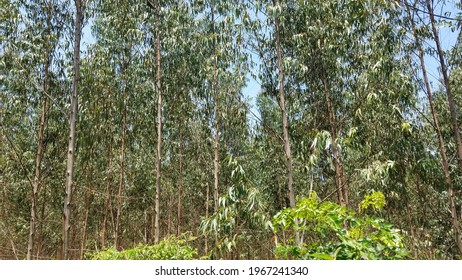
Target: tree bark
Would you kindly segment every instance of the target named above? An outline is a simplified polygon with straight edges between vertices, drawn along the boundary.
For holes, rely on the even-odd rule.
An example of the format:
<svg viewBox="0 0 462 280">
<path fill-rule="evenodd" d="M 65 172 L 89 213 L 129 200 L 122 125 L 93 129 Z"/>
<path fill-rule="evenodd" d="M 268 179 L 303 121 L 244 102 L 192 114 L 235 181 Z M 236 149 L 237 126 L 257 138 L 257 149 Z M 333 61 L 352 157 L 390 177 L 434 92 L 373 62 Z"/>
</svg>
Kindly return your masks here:
<svg viewBox="0 0 462 280">
<path fill-rule="evenodd" d="M 160 233 L 159 223 L 160 215 L 160 201 L 161 179 L 161 162 L 162 132 L 162 102 L 161 79 L 161 54 L 160 50 L 161 46 L 160 38 L 161 34 L 158 26 L 157 28 L 156 35 L 156 49 L 157 71 L 157 110 L 157 145 L 156 168 L 156 183 L 155 206 L 155 210 L 154 233 L 154 243 L 159 243 Z M 157 8 L 160 9 L 160 7 Z"/>
<path fill-rule="evenodd" d="M 214 58 L 213 63 L 213 84 L 214 106 L 214 211 L 217 212 L 218 210 L 219 188 L 219 142 L 219 129 L 218 106 L 218 91 L 217 68 L 217 58 L 216 45 L 215 22 L 215 10 L 214 1 L 212 1 L 211 11 L 212 21 L 213 50 L 213 54 Z"/>
<path fill-rule="evenodd" d="M 178 194 L 177 215 L 177 235 L 179 236 L 181 232 L 181 220 L 182 200 L 182 180 L 183 158 L 182 160 L 183 154 L 183 141 L 181 132 L 180 132 L 179 153 L 179 171 L 178 190 Z"/>
<path fill-rule="evenodd" d="M 144 228 L 143 237 L 143 241 L 146 245 L 148 242 L 148 216 L 146 208 L 144 211 Z"/>
<path fill-rule="evenodd" d="M 46 192 L 46 186 L 43 186 L 45 187 L 41 190 L 42 194 L 42 201 L 40 218 L 40 222 L 38 226 L 37 246 L 36 257 L 38 259 L 40 258 L 41 254 L 42 245 L 43 233 L 43 225 L 45 218 L 45 207 L 47 202 L 46 197 L 47 199 Z"/>
<path fill-rule="evenodd" d="M 47 96 L 49 89 L 49 70 L 51 62 L 50 55 L 51 57 L 50 51 L 47 50 L 46 52 L 44 72 L 44 81 L 43 90 L 44 92 L 41 97 L 41 114 L 39 127 L 38 132 L 38 147 L 36 155 L 35 170 L 35 175 L 33 185 L 33 190 L 31 202 L 31 206 L 30 227 L 28 244 L 27 253 L 27 259 L 29 260 L 32 258 L 35 238 L 37 211 L 38 196 L 41 184 L 41 175 L 42 167 L 41 167 L 44 151 L 44 133 L 47 120 L 47 114 L 48 100 Z M 49 26 L 46 33 L 50 33 Z"/>
<path fill-rule="evenodd" d="M 452 93 L 447 66 L 444 57 L 444 52 L 442 49 L 440 41 L 438 32 L 436 28 L 434 13 L 432 6 L 429 0 L 426 0 L 427 7 L 430 18 L 433 36 L 436 45 L 440 63 L 441 67 L 441 71 L 443 76 L 443 80 L 446 91 L 448 102 L 450 114 L 451 122 L 453 130 L 453 134 L 456 145 L 457 157 L 458 155 L 459 168 L 462 172 L 462 142 L 458 123 L 456 106 L 453 94 Z"/>
<path fill-rule="evenodd" d="M 412 30 L 416 43 L 423 76 L 429 104 L 433 120 L 433 126 L 437 135 L 440 150 L 441 160 L 442 165 L 446 184 L 448 185 L 448 196 L 450 204 L 451 221 L 454 233 L 455 241 L 460 254 L 462 251 L 462 242 L 460 232 L 460 227 L 456 211 L 454 199 L 454 189 L 452 179 L 450 173 L 446 150 L 441 130 L 439 125 L 437 116 L 435 108 L 433 102 L 430 85 L 424 59 L 424 53 L 422 48 L 420 39 L 416 31 L 415 23 L 412 15 L 410 11 L 409 5 L 406 5 L 409 16 L 411 23 Z M 429 4 L 428 0 L 427 2 L 428 6 Z M 430 12 L 430 6 L 429 9 Z"/>
<path fill-rule="evenodd" d="M 279 95 L 281 111 L 283 127 L 283 131 L 284 147 L 286 162 L 287 176 L 287 182 L 288 192 L 290 207 L 294 208 L 296 204 L 294 191 L 293 186 L 292 160 L 291 147 L 288 128 L 288 123 L 286 109 L 286 105 L 284 87 L 284 78 L 283 62 L 281 46 L 280 31 L 280 26 L 278 17 L 275 17 L 274 22 L 276 42 L 276 47 L 278 66 L 279 88 Z M 300 243 L 299 233 L 296 231 L 295 241 L 297 245 Z M 279 4 L 279 1 L 273 0 L 273 3 L 275 6 Z"/>
<path fill-rule="evenodd" d="M 70 225 L 71 205 L 73 182 L 74 152 L 76 140 L 76 125 L 78 110 L 78 90 L 79 82 L 80 60 L 80 47 L 82 23 L 83 19 L 82 8 L 82 0 L 74 0 L 76 10 L 75 19 L 74 49 L 73 60 L 73 82 L 70 113 L 70 123 L 69 142 L 67 155 L 66 178 L 64 208 L 63 239 L 63 252 L 62 256 L 64 260 L 69 258 L 69 239 Z"/>
<path fill-rule="evenodd" d="M 80 255 L 80 259 L 83 259 L 86 247 L 87 241 L 87 237 L 88 233 L 87 229 L 89 216 L 89 212 L 91 200 L 92 190 L 92 185 L 90 177 L 93 173 L 91 167 L 89 172 L 90 176 L 89 175 L 87 179 L 89 182 L 88 189 L 87 189 L 85 197 L 85 214 L 84 221 L 82 238 Z"/>
<path fill-rule="evenodd" d="M 112 142 L 109 143 L 108 152 L 108 162 L 106 180 L 106 195 L 103 221 L 101 243 L 102 248 L 105 248 L 106 241 L 107 239 L 107 231 L 108 215 L 111 198 L 111 185 L 112 163 Z"/>
<path fill-rule="evenodd" d="M 338 159 L 340 168 L 341 180 L 342 192 L 346 208 L 349 204 L 349 186 L 348 186 L 345 174 L 343 160 L 342 150 L 340 149 L 338 150 L 337 151 L 338 155 Z"/>
<path fill-rule="evenodd" d="M 206 214 L 205 219 L 208 219 L 209 215 L 209 195 L 210 197 L 209 190 L 209 185 L 207 181 L 206 186 L 206 197 L 205 206 Z M 208 250 L 208 237 L 209 236 L 205 235 L 205 241 L 204 250 L 204 254 L 207 254 Z"/>
<path fill-rule="evenodd" d="M 337 148 L 336 142 L 337 138 L 337 128 L 333 106 L 330 94 L 330 89 L 325 75 L 322 79 L 322 83 L 323 83 L 327 108 L 329 127 L 331 138 L 331 145 L 332 149 L 333 161 L 335 172 L 335 181 L 336 183 L 338 203 L 342 206 L 347 206 L 346 202 L 345 195 L 343 188 L 343 184 L 345 181 L 343 173 L 343 167 L 339 157 L 341 157 L 340 152 Z"/>
<path fill-rule="evenodd" d="M 416 250 L 415 239 L 416 241 L 414 226 L 413 228 L 412 215 L 412 210 L 408 203 L 407 210 L 407 215 L 408 221 L 409 231 L 411 235 L 411 250 L 413 253 L 414 260 L 418 258 L 418 255 Z"/>
<path fill-rule="evenodd" d="M 118 191 L 118 199 L 116 219 L 115 232 L 115 246 L 118 250 L 120 247 L 120 219 L 122 207 L 123 199 L 122 197 L 124 189 L 125 171 L 125 162 L 126 128 L 126 112 L 125 95 L 124 91 L 123 97 L 122 130 L 122 145 L 121 149 L 120 174 L 120 179 Z"/>
</svg>

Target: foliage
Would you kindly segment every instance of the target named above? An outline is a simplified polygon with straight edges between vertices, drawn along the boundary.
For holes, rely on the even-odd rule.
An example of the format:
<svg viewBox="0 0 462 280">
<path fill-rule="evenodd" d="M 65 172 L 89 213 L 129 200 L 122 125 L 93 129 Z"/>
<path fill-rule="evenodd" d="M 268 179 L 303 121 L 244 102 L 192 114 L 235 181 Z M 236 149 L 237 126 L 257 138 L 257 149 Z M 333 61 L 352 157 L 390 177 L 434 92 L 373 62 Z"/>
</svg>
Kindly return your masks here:
<svg viewBox="0 0 462 280">
<path fill-rule="evenodd" d="M 81 61 L 72 209 L 70 225 L 70 259 L 79 259 L 96 248 L 131 248 L 134 244 L 149 244 L 153 234 L 153 216 L 160 214 L 160 237 L 167 237 L 169 248 L 154 251 L 147 245 L 120 252 L 113 249 L 106 250 L 107 258 L 121 258 L 127 254 L 147 256 L 174 247 L 171 235 L 190 231 L 200 236 L 181 245 L 212 258 L 235 259 L 274 259 L 274 235 L 267 229 L 269 217 L 277 217 L 278 256 L 282 258 L 400 258 L 401 242 L 411 251 L 409 256 L 416 259 L 455 259 L 461 257 L 455 242 L 450 210 L 462 219 L 462 177 L 449 104 L 438 63 L 426 63 L 438 120 L 454 186 L 454 208 L 450 206 L 448 187 L 442 167 L 441 149 L 424 89 L 421 65 L 417 64 L 418 45 L 423 46 L 424 59 L 438 58 L 428 14 L 434 13 L 441 32 L 442 45 L 449 46 L 444 40 L 457 37 L 457 42 L 444 52 L 458 120 L 462 118 L 462 37 L 460 21 L 449 19 L 456 16 L 451 1 L 434 1 L 434 12 L 429 11 L 425 1 L 303 0 L 149 1 L 124 0 L 110 1 L 85 1 Z M 24 259 L 29 250 L 28 239 L 33 239 L 32 258 L 41 259 L 61 258 L 62 213 L 70 94 L 72 89 L 72 66 L 75 5 L 62 0 L 0 0 L 0 257 Z M 157 146 L 156 30 L 161 32 L 162 127 L 160 212 L 154 212 Z M 299 202 L 298 211 L 288 208 L 288 174 L 283 133 L 287 129 L 291 146 L 294 194 L 304 198 L 314 190 L 324 201 L 310 197 Z M 278 91 L 280 80 L 276 49 L 275 22 L 278 18 L 287 124 L 284 128 Z M 348 197 L 347 208 L 338 207 L 335 194 L 340 184 Z M 300 248 L 285 240 L 297 230 L 305 243 Z M 214 175 L 214 163 L 218 163 L 218 198 L 215 202 Z M 411 17 L 420 43 L 412 36 Z M 395 228 L 406 232 L 405 239 Z M 117 232 L 119 246 L 114 245 Z"/>
<path fill-rule="evenodd" d="M 279 244 L 276 249 L 276 255 L 281 258 L 309 259 L 404 259 L 407 254 L 403 244 L 403 237 L 399 230 L 380 218 L 366 215 L 360 216 L 353 211 L 331 202 L 324 202 L 320 203 L 316 193 L 312 192 L 309 197 L 299 201 L 295 208 L 287 208 L 278 213 L 273 220 L 274 232 L 289 229 L 300 232 L 306 238 L 306 242 L 300 247 L 289 244 Z M 380 209 L 384 206 L 383 193 L 377 192 L 366 197 L 361 203 L 361 209 L 365 209 L 370 206 L 374 209 Z"/>
<path fill-rule="evenodd" d="M 155 245 L 147 245 L 141 244 L 131 249 L 119 251 L 114 248 L 110 248 L 104 251 L 98 252 L 89 256 L 88 259 L 95 260 L 190 260 L 197 259 L 198 251 L 189 244 L 196 238 L 189 233 L 185 233 L 180 236 L 174 236 L 172 235 L 167 237 Z"/>
<path fill-rule="evenodd" d="M 382 192 L 374 192 L 368 195 L 365 195 L 364 199 L 360 202 L 359 207 L 359 211 L 360 213 L 370 208 L 373 210 L 380 210 L 384 208 L 385 204 L 385 197 Z"/>
<path fill-rule="evenodd" d="M 255 234 L 252 234 L 252 229 L 260 229 L 267 224 L 267 218 L 264 212 L 264 206 L 261 201 L 259 191 L 254 187 L 246 176 L 244 170 L 236 158 L 230 155 L 227 157 L 228 165 L 231 169 L 231 174 L 232 184 L 228 189 L 227 193 L 219 198 L 219 209 L 210 217 L 203 220 L 201 224 L 202 232 L 206 235 L 215 236 L 218 240 L 215 249 L 220 257 L 225 252 L 231 252 L 242 246 L 248 246 L 249 242 L 239 243 L 249 238 L 255 238 Z"/>
</svg>

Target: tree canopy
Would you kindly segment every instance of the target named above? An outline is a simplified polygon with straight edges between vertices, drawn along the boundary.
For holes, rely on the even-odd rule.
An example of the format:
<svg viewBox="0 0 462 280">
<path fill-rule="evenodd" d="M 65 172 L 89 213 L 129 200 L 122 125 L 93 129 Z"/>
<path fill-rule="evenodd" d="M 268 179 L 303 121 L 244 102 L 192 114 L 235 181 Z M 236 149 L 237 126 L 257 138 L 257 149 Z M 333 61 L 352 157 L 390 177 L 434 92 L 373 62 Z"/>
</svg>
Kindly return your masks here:
<svg viewBox="0 0 462 280">
<path fill-rule="evenodd" d="M 462 116 L 462 15 L 459 1 L 409 0 L 289 0 L 285 1 L 209 0 L 176 1 L 164 0 L 74 0 L 72 5 L 63 0 L 0 0 L 0 259 L 462 259 L 462 142 L 459 129 Z"/>
</svg>

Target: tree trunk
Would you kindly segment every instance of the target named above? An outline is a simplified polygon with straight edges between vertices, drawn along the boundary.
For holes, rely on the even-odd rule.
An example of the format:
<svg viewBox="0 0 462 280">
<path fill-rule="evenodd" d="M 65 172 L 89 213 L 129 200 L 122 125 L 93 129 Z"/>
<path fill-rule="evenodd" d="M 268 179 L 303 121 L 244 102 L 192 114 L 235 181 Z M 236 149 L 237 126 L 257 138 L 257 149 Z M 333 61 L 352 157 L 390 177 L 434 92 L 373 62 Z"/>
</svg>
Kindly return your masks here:
<svg viewBox="0 0 462 280">
<path fill-rule="evenodd" d="M 155 206 L 154 234 L 154 243 L 158 243 L 160 236 L 159 222 L 160 216 L 160 200 L 161 178 L 161 158 L 162 136 L 162 102 L 161 79 L 161 54 L 160 50 L 161 46 L 160 38 L 161 34 L 158 26 L 157 28 L 156 35 L 156 49 L 157 71 L 157 110 L 157 145 L 156 168 L 156 183 Z"/>
<path fill-rule="evenodd" d="M 429 0 L 426 0 L 427 7 L 430 18 L 432 30 L 434 40 L 437 48 L 437 52 L 439 57 L 439 61 L 441 66 L 441 71 L 443 76 L 443 80 L 446 91 L 448 102 L 450 114 L 451 122 L 453 130 L 454 138 L 456 145 L 456 149 L 458 157 L 460 170 L 462 171 L 462 142 L 458 123 L 456 106 L 453 94 L 452 93 L 447 66 L 444 57 L 444 52 L 442 49 L 440 41 L 438 32 L 436 28 L 434 13 L 433 9 Z"/>
<path fill-rule="evenodd" d="M 333 161 L 335 172 L 335 181 L 336 183 L 338 203 L 342 206 L 346 206 L 346 202 L 345 195 L 343 188 L 343 182 L 345 182 L 342 164 L 340 160 L 340 152 L 337 148 L 336 142 L 337 136 L 337 130 L 336 123 L 333 106 L 330 94 L 330 89 L 326 77 L 322 77 L 322 81 L 324 88 L 325 95 L 327 107 L 328 118 L 331 140 L 332 153 L 333 157 Z"/>
<path fill-rule="evenodd" d="M 340 168 L 341 180 L 342 192 L 345 204 L 345 206 L 348 206 L 349 204 L 349 187 L 347 183 L 344 168 L 342 151 L 340 148 L 338 151 L 337 149 L 338 155 L 338 159 Z"/>
<path fill-rule="evenodd" d="M 75 20 L 74 48 L 73 61 L 73 82 L 70 113 L 70 123 L 69 142 L 67 155 L 66 178 L 64 206 L 63 240 L 63 251 L 62 255 L 63 259 L 69 259 L 69 238 L 70 226 L 71 204 L 73 181 L 74 153 L 76 138 L 76 124 L 78 109 L 78 91 L 79 79 L 80 47 L 82 23 L 83 18 L 82 9 L 82 0 L 74 0 L 76 9 Z"/>
<path fill-rule="evenodd" d="M 112 163 L 112 142 L 109 143 L 108 154 L 108 165 L 107 169 L 106 186 L 106 195 L 104 213 L 103 221 L 101 246 L 104 248 L 106 243 L 107 237 L 107 231 L 108 215 L 111 198 L 111 185 Z"/>
<path fill-rule="evenodd" d="M 83 229 L 80 257 L 80 259 L 84 259 L 84 254 L 86 247 L 87 241 L 87 237 L 88 233 L 87 230 L 89 214 L 91 196 L 92 190 L 92 185 L 91 180 L 92 179 L 88 178 L 89 182 L 89 186 L 86 192 L 85 199 L 85 213 Z M 93 173 L 90 167 L 90 173 L 91 177 Z"/>
<path fill-rule="evenodd" d="M 47 96 L 49 89 L 49 70 L 51 62 L 50 55 L 50 51 L 47 50 L 45 60 L 43 93 L 41 97 L 41 114 L 39 127 L 38 132 L 38 147 L 36 155 L 35 170 L 35 175 L 33 185 L 33 190 L 31 204 L 30 229 L 27 252 L 27 259 L 30 260 L 32 256 L 34 247 L 36 226 L 37 211 L 38 195 L 40 189 L 41 183 L 41 173 L 42 169 L 41 165 L 43 157 L 44 151 L 44 140 L 43 142 L 45 128 L 47 120 L 47 114 L 48 100 Z M 49 33 L 49 27 L 46 32 Z"/>
<path fill-rule="evenodd" d="M 418 256 L 415 243 L 416 238 L 415 235 L 415 231 L 413 226 L 412 217 L 412 210 L 410 206 L 409 205 L 411 204 L 408 204 L 407 209 L 407 215 L 408 221 L 409 231 L 411 235 L 411 242 L 412 242 L 411 246 L 413 254 L 414 259 L 417 259 L 418 257 Z"/>
<path fill-rule="evenodd" d="M 148 242 L 148 216 L 146 208 L 144 211 L 144 228 L 143 237 L 143 241 L 146 245 Z"/>
<path fill-rule="evenodd" d="M 213 54 L 214 58 L 213 63 L 213 83 L 214 105 L 214 117 L 215 115 L 214 122 L 214 211 L 217 212 L 218 210 L 219 188 L 219 182 L 218 178 L 219 172 L 219 131 L 218 108 L 219 104 L 218 103 L 218 91 L 217 68 L 217 58 L 216 45 L 215 22 L 215 10 L 214 1 L 212 1 L 211 11 L 212 21 L 213 50 Z"/>
<path fill-rule="evenodd" d="M 206 186 L 206 197 L 205 206 L 206 214 L 205 219 L 208 219 L 209 215 L 209 195 L 210 197 L 209 190 L 209 185 L 207 181 Z M 204 254 L 206 255 L 208 251 L 208 237 L 209 236 L 205 235 L 205 241 L 204 250 Z"/>
<path fill-rule="evenodd" d="M 280 26 L 278 17 L 276 16 L 274 20 L 276 43 L 276 48 L 278 65 L 279 87 L 279 93 L 281 112 L 282 116 L 283 130 L 284 148 L 286 161 L 287 177 L 287 183 L 289 198 L 290 207 L 294 208 L 296 203 L 295 199 L 295 195 L 293 187 L 292 160 L 291 147 L 288 128 L 288 123 L 286 109 L 284 87 L 284 77 L 283 62 L 280 38 Z M 300 241 L 298 232 L 296 232 L 295 241 L 298 246 Z M 279 4 L 278 0 L 273 0 L 273 3 L 275 6 Z"/>
<path fill-rule="evenodd" d="M 40 222 L 38 226 L 37 246 L 36 257 L 38 259 L 39 259 L 41 255 L 42 244 L 43 234 L 43 225 L 45 218 L 45 208 L 47 200 L 46 199 L 46 186 L 44 186 L 44 187 L 41 192 L 42 192 L 42 201 L 40 218 Z"/>
<path fill-rule="evenodd" d="M 181 232 L 181 219 L 182 199 L 182 174 L 183 164 L 182 160 L 183 154 L 183 141 L 181 132 L 180 132 L 179 153 L 179 170 L 178 191 L 178 195 L 177 216 L 177 235 L 179 236 Z"/>
<path fill-rule="evenodd" d="M 454 189 L 452 179 L 451 179 L 447 155 L 441 130 L 439 125 L 435 108 L 433 102 L 430 85 L 424 59 L 424 53 L 421 44 L 420 39 L 416 31 L 415 23 L 410 11 L 409 5 L 407 5 L 407 9 L 410 19 L 413 33 L 417 46 L 419 59 L 420 61 L 425 84 L 426 91 L 429 104 L 433 120 L 433 125 L 438 138 L 439 147 L 442 160 L 442 165 L 446 184 L 448 185 L 448 194 L 450 205 L 451 220 L 456 244 L 460 253 L 462 253 L 462 242 L 460 232 L 460 227 L 457 216 L 454 199 Z M 427 6 L 429 3 L 427 0 Z M 430 12 L 430 6 L 429 9 Z"/>
<path fill-rule="evenodd" d="M 275 23 L 276 47 L 278 64 L 279 88 L 280 105 L 281 109 L 283 126 L 284 146 L 285 155 L 286 159 L 287 177 L 289 196 L 290 205 L 292 208 L 295 207 L 295 197 L 293 187 L 292 160 L 291 148 L 288 130 L 288 123 L 286 109 L 285 101 L 284 84 L 284 78 L 283 63 L 281 47 L 280 38 L 279 23 L 279 19 L 275 17 Z M 274 5 L 278 4 L 278 1 L 275 1 Z"/>
<path fill-rule="evenodd" d="M 122 145 L 121 149 L 120 174 L 120 179 L 118 193 L 118 201 L 116 218 L 115 233 L 115 245 L 116 249 L 120 249 L 120 219 L 122 207 L 123 200 L 122 196 L 124 188 L 125 172 L 125 159 L 126 125 L 126 112 L 125 95 L 124 91 L 123 101 L 122 126 Z"/>
</svg>

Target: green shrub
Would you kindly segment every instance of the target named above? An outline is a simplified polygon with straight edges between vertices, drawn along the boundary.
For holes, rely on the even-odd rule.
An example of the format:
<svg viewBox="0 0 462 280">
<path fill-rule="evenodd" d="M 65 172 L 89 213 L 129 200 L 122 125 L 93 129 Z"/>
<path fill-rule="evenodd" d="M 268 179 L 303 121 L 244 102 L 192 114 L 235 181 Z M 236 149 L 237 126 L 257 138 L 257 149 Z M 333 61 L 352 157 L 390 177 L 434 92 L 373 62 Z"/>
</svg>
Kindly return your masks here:
<svg viewBox="0 0 462 280">
<path fill-rule="evenodd" d="M 380 218 L 366 215 L 360 216 L 355 212 L 332 202 L 319 203 L 317 195 L 313 192 L 309 197 L 299 201 L 294 209 L 288 208 L 279 212 L 273 219 L 273 228 L 276 233 L 279 229 L 297 231 L 304 241 L 299 247 L 292 241 L 285 244 L 278 244 L 275 253 L 277 257 L 285 259 L 404 259 L 407 254 L 403 244 L 403 238 L 399 230 Z M 369 208 L 378 211 L 385 205 L 383 193 L 373 193 L 365 198 L 360 204 L 361 212 Z"/>
<path fill-rule="evenodd" d="M 104 251 L 101 251 L 90 256 L 90 259 L 95 260 L 189 260 L 196 259 L 198 255 L 197 250 L 187 243 L 195 239 L 191 234 L 184 234 L 178 237 L 176 236 L 170 236 L 154 245 L 147 245 L 141 244 L 135 248 L 119 251 L 113 248 L 110 248 Z"/>
</svg>

